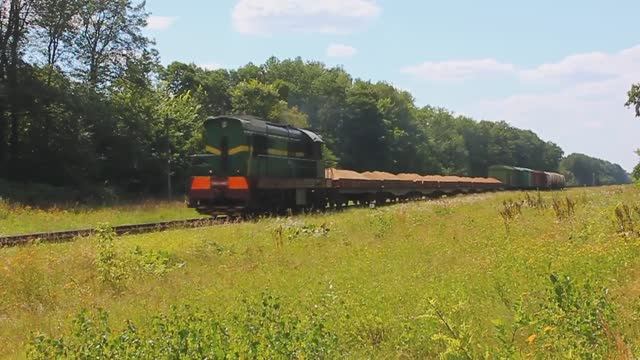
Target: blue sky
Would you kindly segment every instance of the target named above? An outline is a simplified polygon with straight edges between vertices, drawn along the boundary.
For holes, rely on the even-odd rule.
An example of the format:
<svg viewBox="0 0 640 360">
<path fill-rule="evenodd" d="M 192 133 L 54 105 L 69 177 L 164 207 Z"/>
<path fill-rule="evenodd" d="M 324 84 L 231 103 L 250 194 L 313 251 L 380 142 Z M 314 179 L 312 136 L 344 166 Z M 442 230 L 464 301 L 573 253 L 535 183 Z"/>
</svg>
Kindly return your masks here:
<svg viewBox="0 0 640 360">
<path fill-rule="evenodd" d="M 236 68 L 249 62 L 262 63 L 272 55 L 283 58 L 300 56 L 307 60 L 319 60 L 331 65 L 340 65 L 357 78 L 387 81 L 412 93 L 418 105 L 442 106 L 477 119 L 504 120 L 516 126 L 535 131 L 544 139 L 556 142 L 567 152 L 580 152 L 619 163 L 629 171 L 639 161 L 633 151 L 640 146 L 640 119 L 634 119 L 632 111 L 623 107 L 626 93 L 633 82 L 640 82 L 640 34 L 637 28 L 638 1 L 621 0 L 614 2 L 583 0 L 521 2 L 501 1 L 325 0 L 189 0 L 180 2 L 165 0 L 147 0 L 147 9 L 152 13 L 147 31 L 156 41 L 164 64 L 174 61 L 192 62 L 202 66 Z"/>
</svg>

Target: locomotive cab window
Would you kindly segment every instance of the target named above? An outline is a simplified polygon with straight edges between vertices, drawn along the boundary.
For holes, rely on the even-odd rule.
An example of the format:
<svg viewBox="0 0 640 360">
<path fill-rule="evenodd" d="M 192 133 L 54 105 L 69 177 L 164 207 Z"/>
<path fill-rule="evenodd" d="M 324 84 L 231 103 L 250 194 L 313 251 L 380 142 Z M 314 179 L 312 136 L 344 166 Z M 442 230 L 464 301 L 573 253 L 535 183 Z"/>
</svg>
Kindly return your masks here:
<svg viewBox="0 0 640 360">
<path fill-rule="evenodd" d="M 253 138 L 253 156 L 266 155 L 267 153 L 268 144 L 267 137 L 263 135 L 254 135 Z"/>
</svg>

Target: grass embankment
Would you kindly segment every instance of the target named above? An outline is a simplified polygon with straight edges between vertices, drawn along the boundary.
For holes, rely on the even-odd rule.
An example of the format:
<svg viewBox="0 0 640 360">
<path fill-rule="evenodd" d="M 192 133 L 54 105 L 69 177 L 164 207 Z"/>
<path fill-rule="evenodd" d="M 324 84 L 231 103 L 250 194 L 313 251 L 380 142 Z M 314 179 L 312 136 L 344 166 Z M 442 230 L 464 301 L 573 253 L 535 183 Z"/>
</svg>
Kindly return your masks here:
<svg viewBox="0 0 640 360">
<path fill-rule="evenodd" d="M 187 208 L 183 201 L 163 201 L 155 200 L 135 202 L 128 204 L 105 206 L 71 205 L 51 206 L 44 208 L 38 208 L 0 200 L 0 235 L 9 235 L 38 232 L 70 230 L 89 228 L 93 228 L 102 223 L 107 222 L 113 226 L 119 225 L 195 218 L 201 216 L 192 209 Z"/>
<path fill-rule="evenodd" d="M 69 243 L 0 249 L 0 351 L 5 356 L 52 358 L 54 354 L 107 355 L 137 358 L 155 358 L 180 353 L 189 358 L 238 354 L 242 357 L 287 358 L 295 357 L 362 358 L 435 358 L 527 357 L 620 358 L 640 353 L 640 214 L 640 190 L 632 187 L 613 187 L 542 194 L 542 201 L 532 192 L 526 201 L 523 193 L 484 194 L 439 201 L 396 205 L 380 209 L 353 209 L 345 212 L 169 232 L 111 239 L 107 230 L 95 238 Z"/>
</svg>

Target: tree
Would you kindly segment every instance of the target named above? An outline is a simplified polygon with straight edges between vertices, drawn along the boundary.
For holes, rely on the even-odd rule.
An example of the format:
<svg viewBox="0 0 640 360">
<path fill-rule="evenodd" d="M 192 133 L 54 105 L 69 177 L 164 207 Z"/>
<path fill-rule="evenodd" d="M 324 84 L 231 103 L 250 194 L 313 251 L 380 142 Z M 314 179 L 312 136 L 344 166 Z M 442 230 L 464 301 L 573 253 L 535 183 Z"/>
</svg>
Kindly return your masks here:
<svg viewBox="0 0 640 360">
<path fill-rule="evenodd" d="M 40 51 L 45 57 L 45 63 L 48 67 L 52 68 L 56 66 L 63 55 L 63 48 L 70 45 L 74 34 L 72 20 L 80 8 L 81 3 L 80 0 L 36 0 L 34 24 L 37 29 L 37 37 L 41 46 Z"/>
<path fill-rule="evenodd" d="M 277 90 L 273 85 L 266 84 L 254 79 L 241 82 L 231 89 L 231 96 L 232 110 L 234 113 L 241 114 L 253 115 L 267 119 L 271 119 L 274 108 L 282 101 Z"/>
<path fill-rule="evenodd" d="M 79 75 L 94 89 L 115 78 L 124 71 L 124 65 L 131 59 L 139 56 L 142 50 L 147 48 L 151 41 L 142 35 L 142 30 L 146 25 L 148 15 L 144 9 L 145 3 L 133 4 L 131 0 L 84 0 L 78 14 L 79 29 L 74 39 L 74 54 L 79 62 L 76 67 Z"/>
<path fill-rule="evenodd" d="M 383 117 L 379 111 L 375 92 L 370 83 L 359 81 L 347 92 L 346 116 L 340 127 L 341 138 L 338 139 L 338 147 L 340 151 L 340 166 L 354 170 L 384 170 L 390 167 L 389 155 L 386 145 L 386 130 L 383 123 Z"/>
<path fill-rule="evenodd" d="M 21 110 L 20 101 L 22 97 L 20 93 L 19 82 L 19 68 L 22 58 L 22 49 L 27 31 L 27 23 L 33 7 L 33 0 L 1 0 L 0 5 L 0 79 L 2 79 L 2 89 L 6 89 L 7 106 L 3 104 L 0 108 L 0 129 L 0 141 L 5 137 L 6 128 L 4 119 L 5 109 L 8 108 L 10 117 L 9 127 L 8 150 L 9 169 L 8 173 L 15 174 L 19 163 L 19 114 Z M 0 158 L 5 153 L 3 144 L 0 150 Z"/>
<path fill-rule="evenodd" d="M 636 116 L 640 117 L 640 83 L 638 84 L 634 84 L 628 92 L 628 100 L 625 105 L 628 107 L 634 106 L 635 108 Z"/>
<path fill-rule="evenodd" d="M 161 72 L 161 77 L 167 84 L 169 91 L 176 95 L 183 94 L 188 91 L 202 105 L 201 112 L 202 117 L 221 115 L 231 111 L 231 98 L 229 92 L 231 84 L 230 76 L 228 71 L 220 69 L 216 70 L 206 70 L 199 67 L 194 64 L 186 64 L 178 62 L 174 62 Z"/>
<path fill-rule="evenodd" d="M 639 164 L 635 166 L 633 170 L 632 175 L 635 180 L 640 182 L 640 163 L 637 163 Z M 640 156 L 640 149 L 637 149 L 636 152 L 637 155 Z"/>
</svg>

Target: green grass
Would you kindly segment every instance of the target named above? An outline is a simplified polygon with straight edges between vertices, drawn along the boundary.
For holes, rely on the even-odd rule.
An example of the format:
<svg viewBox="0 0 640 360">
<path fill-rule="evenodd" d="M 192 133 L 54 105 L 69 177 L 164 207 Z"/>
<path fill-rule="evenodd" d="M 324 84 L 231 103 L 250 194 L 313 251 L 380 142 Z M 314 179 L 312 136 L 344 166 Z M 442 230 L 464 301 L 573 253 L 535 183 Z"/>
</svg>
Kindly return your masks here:
<svg viewBox="0 0 640 360">
<path fill-rule="evenodd" d="M 167 232 L 112 239 L 105 228 L 100 236 L 71 243 L 38 245 L 0 250 L 0 352 L 3 357 L 51 357 L 54 353 L 156 358 L 179 352 L 188 357 L 232 355 L 243 357 L 368 358 L 622 358 L 640 355 L 640 214 L 630 213 L 630 218 L 618 219 L 615 209 L 621 204 L 640 205 L 640 189 L 631 186 L 573 190 L 559 193 L 543 193 L 541 202 L 533 192 L 526 204 L 514 205 L 524 199 L 524 193 L 482 194 L 435 201 L 404 204 L 377 209 L 354 209 L 343 212 Z"/>
<path fill-rule="evenodd" d="M 119 225 L 161 221 L 186 219 L 200 217 L 195 210 L 187 208 L 183 201 L 164 201 L 154 200 L 135 202 L 130 204 L 107 206 L 96 206 L 76 205 L 54 206 L 43 209 L 4 201 L 0 198 L 0 235 L 7 235 L 51 231 L 71 230 L 96 227 L 100 223 L 106 222 L 112 225 Z"/>
</svg>

